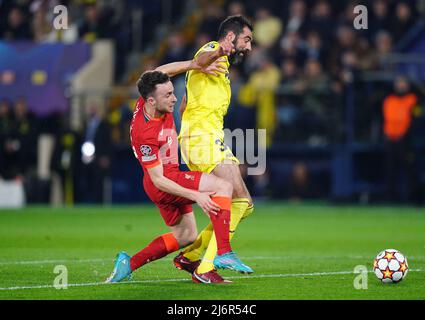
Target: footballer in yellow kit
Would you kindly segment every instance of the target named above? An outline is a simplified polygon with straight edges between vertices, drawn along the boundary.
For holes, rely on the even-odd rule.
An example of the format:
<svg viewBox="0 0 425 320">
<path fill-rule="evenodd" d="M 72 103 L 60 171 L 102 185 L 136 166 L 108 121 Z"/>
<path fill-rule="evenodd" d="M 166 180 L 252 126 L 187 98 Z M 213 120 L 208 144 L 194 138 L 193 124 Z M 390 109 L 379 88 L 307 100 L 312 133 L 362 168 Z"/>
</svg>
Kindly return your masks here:
<svg viewBox="0 0 425 320">
<path fill-rule="evenodd" d="M 190 170 L 210 173 L 231 183 L 233 187 L 229 233 L 229 238 L 232 238 L 240 221 L 251 215 L 254 209 L 251 197 L 241 175 L 238 159 L 234 156 L 230 148 L 224 144 L 223 122 L 229 106 L 231 97 L 231 90 L 228 70 L 230 66 L 241 62 L 247 53 L 251 51 L 252 33 L 252 25 L 246 18 L 240 15 L 227 17 L 220 25 L 218 32 L 218 41 L 212 41 L 201 47 L 195 55 L 195 59 L 200 66 L 207 66 L 213 61 L 222 67 L 215 75 L 201 73 L 195 70 L 191 70 L 186 73 L 186 93 L 181 106 L 182 119 L 179 137 L 182 158 L 188 166 Z M 214 284 L 222 284 L 231 282 L 224 279 L 218 274 L 213 261 L 217 251 L 216 239 L 211 223 L 199 233 L 196 240 L 172 260 L 175 266 L 190 273 L 195 283 Z"/>
<path fill-rule="evenodd" d="M 215 167 L 219 163 L 226 159 L 239 163 L 238 159 L 234 156 L 230 148 L 224 144 L 223 119 L 227 112 L 231 97 L 230 81 L 228 75 L 229 60 L 227 56 L 223 56 L 223 60 L 222 64 L 225 69 L 226 73 L 220 73 L 216 76 L 206 74 L 196 70 L 188 71 L 186 75 L 186 108 L 182 116 L 181 129 L 179 138 L 182 156 L 191 171 L 199 171 L 210 173 Z M 220 45 L 217 41 L 212 41 L 201 47 L 195 55 L 195 60 L 202 52 L 210 52 L 218 50 Z"/>
</svg>

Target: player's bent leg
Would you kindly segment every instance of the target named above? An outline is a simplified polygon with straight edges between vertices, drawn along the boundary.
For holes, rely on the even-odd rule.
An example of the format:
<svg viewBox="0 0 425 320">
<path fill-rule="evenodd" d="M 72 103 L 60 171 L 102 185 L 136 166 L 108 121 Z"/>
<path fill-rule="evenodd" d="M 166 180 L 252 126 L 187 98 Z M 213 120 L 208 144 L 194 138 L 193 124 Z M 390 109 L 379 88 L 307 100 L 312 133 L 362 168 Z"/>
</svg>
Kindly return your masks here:
<svg viewBox="0 0 425 320">
<path fill-rule="evenodd" d="M 253 203 L 241 175 L 238 165 L 231 160 L 224 160 L 212 170 L 212 174 L 213 174 L 231 182 L 232 184 L 236 186 L 237 190 L 233 192 L 233 197 L 231 210 L 230 227 L 230 239 L 232 238 L 238 224 L 242 219 L 252 213 L 251 209 L 248 213 L 247 208 Z M 206 251 L 203 261 L 200 268 L 205 272 L 212 270 L 213 266 L 212 262 L 215 256 L 217 248 L 216 249 L 215 239 L 210 241 L 213 234 L 212 231 L 212 225 L 210 224 L 199 234 L 197 240 L 190 246 L 184 250 L 184 257 L 192 261 L 196 261 L 200 259 L 201 255 Z M 208 190 L 213 190 L 213 185 L 201 185 Z M 214 184 L 213 180 L 209 180 L 210 184 Z M 234 198 L 239 196 L 242 198 Z"/>
<path fill-rule="evenodd" d="M 237 198 L 243 198 L 248 199 L 249 203 L 252 204 L 252 199 L 240 172 L 239 165 L 232 161 L 227 161 L 225 160 L 218 164 L 211 173 L 215 176 L 224 179 L 232 184 L 233 188 L 233 193 L 232 198 L 236 199 Z"/>
<path fill-rule="evenodd" d="M 233 189 L 232 183 L 211 174 L 208 174 L 204 173 L 201 177 L 199 185 L 199 191 L 202 192 L 215 192 L 215 196 L 232 197 Z"/>
<path fill-rule="evenodd" d="M 199 269 L 203 272 L 207 272 L 213 269 L 213 260 L 216 254 L 217 249 L 215 235 L 212 241 L 213 231 L 212 225 L 210 222 L 199 234 L 195 241 L 183 251 L 184 257 L 191 261 L 196 261 L 200 260 L 205 251 L 202 265 Z M 249 200 L 245 198 L 235 198 L 237 199 L 232 199 L 231 214 L 229 232 L 229 239 L 232 240 L 239 222 L 243 220 L 253 212 L 253 204 L 249 205 Z"/>
<path fill-rule="evenodd" d="M 233 198 L 231 210 L 230 232 L 229 239 L 233 238 L 237 226 L 250 207 L 252 208 L 252 200 L 250 195 L 243 180 L 238 166 L 235 162 L 223 161 L 215 167 L 212 173 L 217 176 L 231 182 L 233 187 Z M 219 262 L 217 266 L 214 262 L 216 254 L 216 248 L 212 237 L 203 259 L 198 269 L 205 272 L 212 268 L 212 266 L 222 268 Z M 240 272 L 247 273 L 251 273 L 252 269 L 244 265 L 240 271 Z"/>
<path fill-rule="evenodd" d="M 236 224 L 235 227 L 236 227 L 238 223 L 246 218 L 251 215 L 254 209 L 253 202 L 245 183 L 243 180 L 238 164 L 233 162 L 229 162 L 223 161 L 215 167 L 215 169 L 211 172 L 215 175 L 219 177 L 228 177 L 228 181 L 232 182 L 233 190 L 233 195 L 232 212 L 238 212 L 244 209 L 242 216 Z M 236 215 L 234 221 L 238 219 Z"/>
<path fill-rule="evenodd" d="M 174 258 L 173 263 L 178 268 L 192 273 L 199 265 L 201 256 L 211 239 L 211 235 L 213 232 L 213 223 L 210 223 L 200 234 L 193 244 L 188 247 L 184 251 Z M 213 200 L 217 202 L 225 201 L 231 197 L 232 193 L 232 188 L 231 184 L 210 174 L 202 174 L 199 184 L 198 190 L 201 192 L 214 192 Z M 213 274 L 207 276 L 212 283 L 220 282 L 220 276 Z M 217 250 L 217 243 L 214 237 L 215 251 Z M 215 269 L 211 261 L 211 266 L 208 271 Z M 211 217 L 211 220 L 217 219 L 217 217 Z M 221 283 L 225 280 L 221 279 Z M 197 282 L 203 282 L 201 281 L 194 281 Z"/>
<path fill-rule="evenodd" d="M 219 177 L 228 177 L 227 179 L 232 183 L 233 189 L 233 195 L 232 212 L 239 212 L 244 209 L 242 216 L 235 225 L 235 229 L 239 221 L 243 220 L 250 215 L 251 215 L 254 209 L 253 202 L 245 183 L 243 180 L 238 164 L 234 162 L 223 161 L 215 167 L 215 169 L 211 172 L 215 175 Z M 234 221 L 238 219 L 236 215 Z"/>
<path fill-rule="evenodd" d="M 221 192 L 223 192 L 230 198 L 232 194 L 232 187 L 230 183 L 213 175 L 209 174 L 204 174 L 201 179 L 199 189 L 199 191 L 204 192 L 216 192 L 218 195 L 218 187 L 222 188 Z M 210 259 L 204 256 L 200 265 L 197 269 L 197 273 L 200 275 L 205 274 L 209 272 L 214 270 L 213 260 L 217 252 L 217 240 L 214 232 L 209 232 L 207 227 L 202 233 L 203 239 L 202 243 L 204 243 L 205 249 L 209 243 L 211 247 L 210 251 L 213 251 L 214 255 Z M 205 282 L 203 281 L 195 278 L 194 281 L 197 282 Z M 216 278 L 215 275 L 211 274 L 211 278 Z M 200 251 L 199 254 L 203 254 Z M 213 281 L 216 279 L 210 279 Z"/>
<path fill-rule="evenodd" d="M 223 194 L 223 192 L 227 193 L 228 197 L 217 196 L 211 198 L 219 204 L 222 209 L 218 215 L 210 215 L 214 230 L 214 234 L 216 238 L 217 248 L 217 254 L 212 263 L 214 268 L 228 269 L 238 271 L 244 273 L 253 273 L 252 269 L 242 263 L 235 253 L 231 251 L 229 231 L 231 204 L 231 197 L 233 189 L 230 183 L 225 180 L 206 174 L 202 176 L 199 191 L 215 191 L 217 195 Z M 224 224 L 228 224 L 227 228 L 222 224 L 224 218 Z M 203 270 L 198 267 L 200 274 Z M 211 261 L 205 261 L 206 263 L 211 264 Z"/>
<path fill-rule="evenodd" d="M 199 188 L 199 192 L 215 192 L 215 196 L 220 196 L 231 197 L 232 191 L 232 187 L 230 183 L 218 178 L 213 175 L 209 174 L 203 174 L 200 181 Z M 210 242 L 213 231 L 213 225 L 210 223 L 199 235 L 193 244 L 184 250 L 183 253 L 184 257 L 192 261 L 198 261 Z M 213 268 L 212 261 L 209 266 L 205 272 L 212 270 Z M 215 237 L 213 242 L 216 246 L 216 240 Z M 215 251 L 217 249 L 215 246 Z"/>
<path fill-rule="evenodd" d="M 205 245 L 201 248 L 195 249 L 197 254 L 199 250 L 199 257 L 201 254 L 201 250 L 204 249 L 205 253 L 199 266 L 197 270 L 200 273 L 206 273 L 214 269 L 214 259 L 217 253 L 217 246 L 215 236 L 215 234 L 211 233 L 211 237 L 209 242 L 205 241 Z M 248 207 L 248 203 L 246 199 L 232 199 L 231 214 L 229 229 L 229 240 L 232 240 L 236 230 L 236 228 L 244 213 L 246 208 Z"/>
</svg>

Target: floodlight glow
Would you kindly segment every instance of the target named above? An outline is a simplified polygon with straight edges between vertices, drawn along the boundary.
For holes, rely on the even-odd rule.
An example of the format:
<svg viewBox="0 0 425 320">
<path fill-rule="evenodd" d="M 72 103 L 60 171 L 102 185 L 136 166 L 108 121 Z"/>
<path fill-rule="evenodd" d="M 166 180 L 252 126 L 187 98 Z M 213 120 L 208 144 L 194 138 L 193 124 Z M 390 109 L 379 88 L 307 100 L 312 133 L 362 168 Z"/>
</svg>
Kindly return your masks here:
<svg viewBox="0 0 425 320">
<path fill-rule="evenodd" d="M 92 157 L 95 153 L 95 147 L 93 143 L 91 142 L 85 142 L 82 146 L 81 151 L 83 155 L 84 156 L 88 157 Z"/>
</svg>

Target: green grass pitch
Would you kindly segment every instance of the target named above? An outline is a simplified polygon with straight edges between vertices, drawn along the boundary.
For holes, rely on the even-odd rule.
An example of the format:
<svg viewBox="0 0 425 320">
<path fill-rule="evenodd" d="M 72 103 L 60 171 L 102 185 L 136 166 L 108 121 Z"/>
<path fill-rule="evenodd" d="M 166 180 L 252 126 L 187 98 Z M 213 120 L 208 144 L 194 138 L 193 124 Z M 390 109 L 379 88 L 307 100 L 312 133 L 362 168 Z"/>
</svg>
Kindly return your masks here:
<svg viewBox="0 0 425 320">
<path fill-rule="evenodd" d="M 113 260 L 117 251 L 124 250 L 133 255 L 155 237 L 168 231 L 155 207 L 148 205 L 142 206 L 53 208 L 45 207 L 30 207 L 20 210 L 0 210 L 0 299 L 169 299 L 173 300 L 190 299 L 358 299 L 425 299 L 425 213 L 423 208 L 372 206 L 368 207 L 346 206 L 334 206 L 323 204 L 293 204 L 272 202 L 257 204 L 253 215 L 240 224 L 233 242 L 233 249 L 256 271 L 252 275 L 246 276 L 223 270 L 222 275 L 233 280 L 233 284 L 211 286 L 192 283 L 188 274 L 173 267 L 172 262 L 173 254 L 142 267 L 134 275 L 132 283 L 102 284 L 113 268 Z M 357 275 L 352 272 L 356 265 L 365 265 L 371 271 L 373 259 L 378 252 L 388 248 L 398 249 L 408 257 L 410 272 L 400 284 L 381 284 L 372 273 L 368 273 L 368 290 L 356 290 L 352 284 Z M 55 276 L 54 269 L 56 265 L 65 265 L 68 271 L 69 288 L 60 290 L 53 288 Z M 196 208 L 199 231 L 208 222 L 207 218 Z"/>
</svg>

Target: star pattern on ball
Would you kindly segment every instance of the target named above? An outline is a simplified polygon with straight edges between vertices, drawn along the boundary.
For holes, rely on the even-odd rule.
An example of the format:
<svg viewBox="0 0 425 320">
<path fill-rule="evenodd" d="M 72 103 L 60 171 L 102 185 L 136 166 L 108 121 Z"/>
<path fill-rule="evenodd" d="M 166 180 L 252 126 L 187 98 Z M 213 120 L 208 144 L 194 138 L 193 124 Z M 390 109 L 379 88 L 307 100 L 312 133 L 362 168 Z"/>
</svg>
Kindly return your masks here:
<svg viewBox="0 0 425 320">
<path fill-rule="evenodd" d="M 402 271 L 403 273 L 407 270 L 407 266 L 406 262 L 402 262 L 404 263 L 400 263 L 400 266 L 399 271 Z"/>
<path fill-rule="evenodd" d="M 392 272 L 387 266 L 386 270 L 382 271 L 383 277 L 382 279 L 386 279 L 387 278 L 391 279 L 394 272 Z"/>
<path fill-rule="evenodd" d="M 378 261 L 376 258 L 373 263 L 373 268 L 375 268 L 373 269 L 378 268 Z"/>
<path fill-rule="evenodd" d="M 395 253 L 386 251 L 386 253 L 383 258 L 387 259 L 388 263 L 389 262 L 396 257 L 393 256 L 395 255 L 393 254 Z"/>
</svg>

